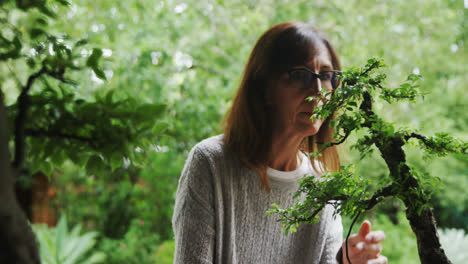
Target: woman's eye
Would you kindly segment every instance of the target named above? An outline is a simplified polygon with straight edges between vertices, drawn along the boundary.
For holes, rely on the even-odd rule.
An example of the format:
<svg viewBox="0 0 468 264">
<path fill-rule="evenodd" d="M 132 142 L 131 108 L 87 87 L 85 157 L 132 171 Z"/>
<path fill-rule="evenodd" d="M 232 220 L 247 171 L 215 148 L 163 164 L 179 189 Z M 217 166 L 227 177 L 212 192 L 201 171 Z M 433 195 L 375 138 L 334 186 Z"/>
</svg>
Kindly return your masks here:
<svg viewBox="0 0 468 264">
<path fill-rule="evenodd" d="M 302 81 L 306 79 L 306 72 L 304 71 L 293 71 L 290 73 L 290 77 L 292 81 Z"/>
<path fill-rule="evenodd" d="M 321 72 L 322 73 L 319 73 L 321 81 L 322 80 L 331 80 L 332 76 L 332 72 Z"/>
</svg>

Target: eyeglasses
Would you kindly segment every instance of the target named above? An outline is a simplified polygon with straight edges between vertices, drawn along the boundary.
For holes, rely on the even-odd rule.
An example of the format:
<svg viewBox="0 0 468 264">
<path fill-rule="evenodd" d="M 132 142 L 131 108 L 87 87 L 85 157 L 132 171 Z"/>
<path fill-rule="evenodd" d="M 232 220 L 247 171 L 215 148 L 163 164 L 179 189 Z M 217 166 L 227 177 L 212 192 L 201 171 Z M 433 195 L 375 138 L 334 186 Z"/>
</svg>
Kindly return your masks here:
<svg viewBox="0 0 468 264">
<path fill-rule="evenodd" d="M 287 71 L 289 76 L 289 80 L 294 84 L 298 86 L 302 90 L 306 90 L 310 89 L 311 85 L 314 80 L 318 78 L 321 83 L 321 87 L 327 89 L 336 89 L 339 84 L 339 79 L 336 77 L 342 75 L 341 71 L 334 70 L 326 71 L 319 72 L 318 74 L 309 69 L 305 67 L 299 68 L 293 68 Z"/>
</svg>

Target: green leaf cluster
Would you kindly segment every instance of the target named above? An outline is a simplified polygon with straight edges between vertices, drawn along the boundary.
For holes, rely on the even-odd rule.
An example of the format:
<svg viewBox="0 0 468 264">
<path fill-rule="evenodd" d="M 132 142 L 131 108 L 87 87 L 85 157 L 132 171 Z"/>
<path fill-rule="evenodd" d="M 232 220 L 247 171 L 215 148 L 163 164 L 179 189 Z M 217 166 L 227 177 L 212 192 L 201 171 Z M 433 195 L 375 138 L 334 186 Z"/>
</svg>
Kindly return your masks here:
<svg viewBox="0 0 468 264">
<path fill-rule="evenodd" d="M 35 224 L 32 226 L 38 240 L 40 248 L 40 254 L 41 262 L 47 264 L 92 264 L 105 263 L 106 259 L 106 255 L 102 252 L 94 250 L 97 240 L 97 232 L 88 232 L 82 233 L 82 228 L 80 225 L 76 225 L 72 230 L 68 230 L 67 221 L 65 216 L 62 216 L 55 228 L 49 228 L 45 225 Z"/>
<path fill-rule="evenodd" d="M 367 190 L 369 182 L 353 173 L 353 168 L 350 164 L 349 166 L 342 166 L 340 172 L 330 173 L 326 173 L 323 177 L 309 176 L 306 175 L 299 179 L 299 187 L 298 191 L 294 193 L 293 198 L 297 199 L 297 203 L 292 207 L 285 209 L 281 209 L 277 204 L 273 204 L 271 209 L 267 212 L 267 215 L 277 214 L 281 217 L 277 220 L 282 223 L 282 228 L 285 234 L 295 232 L 298 225 L 302 222 L 311 224 L 317 223 L 320 217 L 320 212 L 327 205 L 333 206 L 335 210 L 335 214 L 339 214 L 353 216 L 365 210 L 368 204 L 369 194 Z"/>
<path fill-rule="evenodd" d="M 29 147 L 29 158 L 34 162 L 33 167 L 42 169 L 47 175 L 53 166 L 60 167 L 64 161 L 71 159 L 75 164 L 85 166 L 89 174 L 98 175 L 115 170 L 124 164 L 124 157 L 137 165 L 142 160 L 142 152 L 149 149 L 152 139 L 164 129 L 164 124 L 156 122 L 163 114 L 165 110 L 165 105 L 159 104 L 140 103 L 130 97 L 115 101 L 112 90 L 101 96 L 97 95 L 94 101 L 86 101 L 80 98 L 76 98 L 73 91 L 60 86 L 60 90 L 54 89 L 48 82 L 44 81 L 45 88 L 38 93 L 32 94 L 28 121 L 25 127 L 26 133 L 31 136 L 28 141 Z M 8 108 L 12 121 L 17 112 L 18 105 L 14 104 Z"/>
<path fill-rule="evenodd" d="M 443 132 L 434 134 L 436 135 L 432 137 L 427 137 L 419 141 L 421 147 L 425 150 L 427 154 L 431 155 L 435 155 L 439 157 L 443 157 L 449 155 L 447 154 L 453 153 L 468 154 L 468 143 L 464 142 L 461 140 L 449 135 L 450 134 Z"/>
<path fill-rule="evenodd" d="M 106 174 L 127 163 L 140 164 L 144 157 L 143 153 L 149 149 L 156 138 L 166 127 L 165 122 L 158 122 L 165 112 L 165 105 L 156 103 L 144 102 L 131 96 L 127 93 L 116 93 L 114 89 L 84 92 L 81 75 L 89 69 L 101 80 L 106 81 L 106 74 L 102 69 L 103 50 L 99 48 L 93 48 L 89 53 L 86 49 L 88 44 L 87 38 L 74 38 L 63 32 L 55 33 L 53 27 L 56 19 L 55 12 L 49 10 L 66 11 L 47 1 L 16 1 L 7 1 L 5 8 L 1 10 L 3 17 L 0 23 L 9 31 L 0 31 L 0 56 L 15 77 L 17 86 L 22 95 L 7 107 L 11 139 L 15 137 L 20 108 L 26 109 L 27 116 L 19 122 L 25 123 L 26 144 L 28 165 L 33 172 L 40 170 L 49 175 L 54 167 L 61 167 L 65 161 L 70 160 L 76 164 L 85 168 L 90 175 L 99 175 Z M 65 7 L 70 4 L 66 1 L 56 2 Z M 17 72 L 17 66 L 25 72 Z M 22 62 L 27 65 L 27 70 L 22 66 Z M 22 80 L 26 75 L 26 83 Z M 8 37 L 2 32 L 8 32 Z M 18 7 L 21 11 L 14 10 Z"/>
</svg>

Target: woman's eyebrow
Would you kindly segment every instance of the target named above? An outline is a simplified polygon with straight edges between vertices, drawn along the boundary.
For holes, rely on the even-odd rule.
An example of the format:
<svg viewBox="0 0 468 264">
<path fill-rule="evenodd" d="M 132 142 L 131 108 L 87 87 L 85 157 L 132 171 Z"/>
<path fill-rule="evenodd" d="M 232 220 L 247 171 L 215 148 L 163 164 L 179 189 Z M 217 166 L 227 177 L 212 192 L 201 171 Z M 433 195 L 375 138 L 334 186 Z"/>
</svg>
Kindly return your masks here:
<svg viewBox="0 0 468 264">
<path fill-rule="evenodd" d="M 330 62 L 327 60 L 323 60 L 321 61 L 315 61 L 315 62 L 317 66 L 320 65 L 319 71 L 325 71 L 332 70 L 334 69 Z M 311 61 L 305 65 L 304 66 L 309 69 L 313 69 L 313 67 L 309 67 L 314 65 L 314 61 Z"/>
<path fill-rule="evenodd" d="M 328 64 L 324 64 L 326 65 L 322 65 L 320 68 L 320 71 L 328 70 L 332 70 L 334 68 L 330 65 Z"/>
</svg>

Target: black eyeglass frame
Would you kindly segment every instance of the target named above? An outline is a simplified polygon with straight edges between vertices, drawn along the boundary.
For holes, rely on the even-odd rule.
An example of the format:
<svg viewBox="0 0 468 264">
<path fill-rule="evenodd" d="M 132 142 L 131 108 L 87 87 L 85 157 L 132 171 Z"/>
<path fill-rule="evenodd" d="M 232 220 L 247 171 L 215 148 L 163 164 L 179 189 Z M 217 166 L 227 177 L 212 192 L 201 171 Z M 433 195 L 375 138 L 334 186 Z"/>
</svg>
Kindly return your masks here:
<svg viewBox="0 0 468 264">
<path fill-rule="evenodd" d="M 312 77 L 310 80 L 310 82 L 311 82 L 317 78 L 318 78 L 323 81 L 324 80 L 326 80 L 323 74 L 320 73 L 332 72 L 334 73 L 331 79 L 330 79 L 332 86 L 333 89 L 336 89 L 339 85 L 339 79 L 337 83 L 336 76 L 341 76 L 342 74 L 342 72 L 337 70 L 330 70 L 319 72 L 318 74 L 306 67 L 300 67 L 298 68 L 292 68 L 288 70 L 287 71 L 289 78 L 291 78 L 291 73 L 298 70 L 304 70 L 310 73 L 311 73 Z"/>
</svg>

